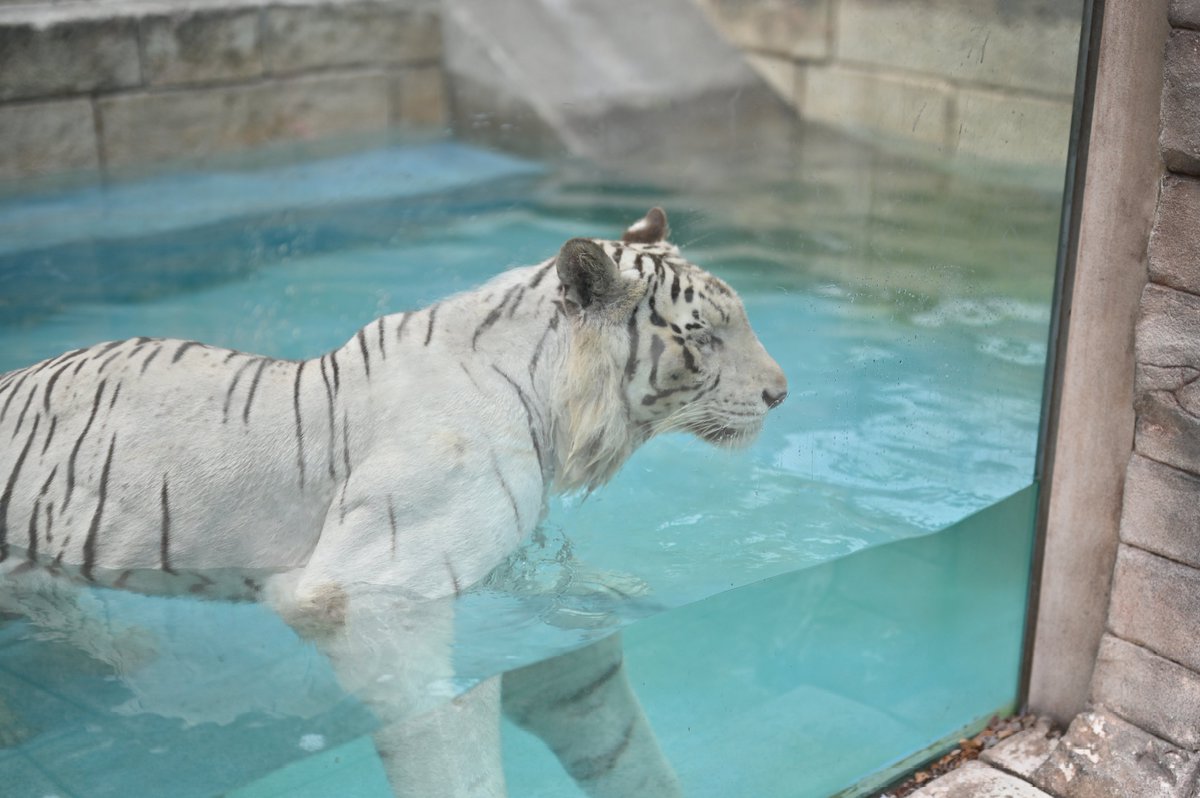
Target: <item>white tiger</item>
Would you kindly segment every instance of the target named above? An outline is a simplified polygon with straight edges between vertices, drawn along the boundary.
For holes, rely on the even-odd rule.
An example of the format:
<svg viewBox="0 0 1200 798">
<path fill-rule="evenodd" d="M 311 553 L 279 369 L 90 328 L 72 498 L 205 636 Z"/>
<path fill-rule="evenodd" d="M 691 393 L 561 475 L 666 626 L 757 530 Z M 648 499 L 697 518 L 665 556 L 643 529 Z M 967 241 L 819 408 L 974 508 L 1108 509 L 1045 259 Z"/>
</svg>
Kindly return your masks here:
<svg viewBox="0 0 1200 798">
<path fill-rule="evenodd" d="M 374 740 L 396 795 L 425 798 L 505 795 L 499 743 L 500 699 L 511 718 L 541 736 L 587 793 L 614 798 L 681 794 L 623 673 L 619 637 L 483 683 L 450 701 L 453 598 L 482 579 L 529 535 L 542 516 L 549 491 L 591 490 L 608 480 L 637 447 L 659 431 L 686 430 L 721 446 L 747 443 L 788 390 L 784 374 L 753 334 L 738 296 L 724 282 L 686 261 L 667 239 L 667 216 L 655 207 L 616 241 L 575 238 L 543 264 L 507 271 L 479 288 L 417 311 L 387 315 L 363 328 L 343 347 L 313 360 L 276 360 L 179 340 L 131 339 L 75 350 L 0 378 L 0 566 L 11 597 L 63 580 L 142 592 L 267 602 L 330 658 L 341 683 L 368 703 L 381 721 Z"/>
</svg>

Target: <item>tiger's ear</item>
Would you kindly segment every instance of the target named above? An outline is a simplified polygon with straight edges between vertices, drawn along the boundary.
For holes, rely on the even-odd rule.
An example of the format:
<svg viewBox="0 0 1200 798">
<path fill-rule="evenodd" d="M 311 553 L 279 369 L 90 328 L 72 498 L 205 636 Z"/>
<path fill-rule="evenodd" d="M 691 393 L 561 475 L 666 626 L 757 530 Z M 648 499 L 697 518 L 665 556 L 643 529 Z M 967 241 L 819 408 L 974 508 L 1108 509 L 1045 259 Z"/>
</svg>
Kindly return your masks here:
<svg viewBox="0 0 1200 798">
<path fill-rule="evenodd" d="M 588 239 L 574 238 L 565 243 L 558 254 L 556 265 L 560 280 L 566 291 L 569 300 L 581 308 L 588 308 L 596 304 L 609 304 L 623 294 L 616 264 L 597 243 Z"/>
<path fill-rule="evenodd" d="M 662 208 L 655 207 L 650 209 L 644 217 L 629 227 L 622 236 L 622 241 L 626 243 L 649 244 L 657 243 L 666 239 L 669 234 L 669 228 L 666 215 Z"/>
</svg>

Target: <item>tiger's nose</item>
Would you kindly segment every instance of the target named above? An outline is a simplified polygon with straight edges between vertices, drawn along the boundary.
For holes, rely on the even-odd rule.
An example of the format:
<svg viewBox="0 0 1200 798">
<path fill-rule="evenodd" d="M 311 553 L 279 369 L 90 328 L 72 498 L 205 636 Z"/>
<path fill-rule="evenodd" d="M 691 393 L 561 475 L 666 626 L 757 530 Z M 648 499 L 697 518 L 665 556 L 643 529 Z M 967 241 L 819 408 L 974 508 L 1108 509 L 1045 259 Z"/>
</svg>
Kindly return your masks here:
<svg viewBox="0 0 1200 798">
<path fill-rule="evenodd" d="M 762 393 L 762 399 L 769 409 L 773 409 L 782 403 L 786 398 L 788 393 L 786 388 L 774 393 L 768 389 L 764 389 Z"/>
</svg>

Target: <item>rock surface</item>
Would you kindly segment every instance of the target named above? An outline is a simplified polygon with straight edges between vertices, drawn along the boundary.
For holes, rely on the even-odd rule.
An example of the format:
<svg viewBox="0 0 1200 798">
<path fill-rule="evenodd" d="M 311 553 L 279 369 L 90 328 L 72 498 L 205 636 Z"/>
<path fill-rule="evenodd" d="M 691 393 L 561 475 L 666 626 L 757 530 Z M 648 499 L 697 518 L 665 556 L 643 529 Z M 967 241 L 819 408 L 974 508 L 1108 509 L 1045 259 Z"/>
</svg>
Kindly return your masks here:
<svg viewBox="0 0 1200 798">
<path fill-rule="evenodd" d="M 1103 708 L 1077 716 L 1052 755 L 1034 774 L 1034 784 L 1061 798 L 1191 798 L 1197 772 L 1196 755 L 1149 735 Z"/>
<path fill-rule="evenodd" d="M 1160 140 L 1164 162 L 1173 171 L 1200 176 L 1200 31 L 1176 29 L 1170 33 L 1166 50 L 1165 73 L 1162 101 L 1162 132 Z"/>
<path fill-rule="evenodd" d="M 1159 554 L 1194 568 L 1200 568 L 1200 490 L 1200 478 L 1134 454 L 1127 470 L 1120 530 L 1122 541 Z M 1195 368 L 1173 369 L 1174 375 L 1163 376 L 1177 382 L 1196 380 L 1200 374 Z"/>
<path fill-rule="evenodd" d="M 1154 282 L 1200 295 L 1200 180 L 1172 175 L 1168 175 L 1163 182 L 1149 249 L 1149 262 L 1150 278 Z"/>
<path fill-rule="evenodd" d="M 1106 635 L 1101 642 L 1091 688 L 1093 701 L 1104 705 L 1127 720 L 1175 745 L 1192 750 L 1200 749 L 1200 675 L 1144 648 L 1111 635 Z"/>
<path fill-rule="evenodd" d="M 1136 358 L 1140 371 L 1140 390 L 1136 400 L 1137 418 L 1135 446 L 1136 451 L 1150 458 L 1200 476 L 1200 381 L 1191 380 L 1187 369 L 1200 369 L 1200 296 L 1149 283 L 1143 293 L 1136 330 Z"/>
<path fill-rule="evenodd" d="M 1051 798 L 1047 793 L 1018 778 L 978 762 L 971 762 L 933 782 L 912 794 L 910 798 Z"/>
<path fill-rule="evenodd" d="M 1052 734 L 1049 722 L 1044 720 L 1036 725 L 1002 741 L 993 747 L 985 750 L 980 755 L 980 760 L 1016 776 L 1027 779 L 1045 762 L 1058 745 L 1059 739 L 1058 734 Z"/>
<path fill-rule="evenodd" d="M 1114 575 L 1108 623 L 1111 632 L 1127 641 L 1140 645 L 1190 669 L 1200 671 L 1200 571 L 1128 545 L 1122 545 L 1119 550 Z"/>
</svg>

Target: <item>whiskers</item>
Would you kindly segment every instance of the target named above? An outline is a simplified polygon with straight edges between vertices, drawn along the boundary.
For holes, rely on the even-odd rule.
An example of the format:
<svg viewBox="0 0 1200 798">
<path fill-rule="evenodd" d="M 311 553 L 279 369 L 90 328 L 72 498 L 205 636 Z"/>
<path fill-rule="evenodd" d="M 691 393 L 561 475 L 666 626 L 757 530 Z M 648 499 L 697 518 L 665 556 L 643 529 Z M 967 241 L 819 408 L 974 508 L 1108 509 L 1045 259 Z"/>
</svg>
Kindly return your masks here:
<svg viewBox="0 0 1200 798">
<path fill-rule="evenodd" d="M 738 414 L 732 416 L 720 414 L 711 406 L 704 403 L 693 403 L 682 406 L 665 417 L 654 422 L 650 427 L 651 436 L 673 431 L 690 432 L 710 443 L 729 448 L 742 448 L 751 444 L 757 436 L 761 428 L 761 417 Z"/>
</svg>

